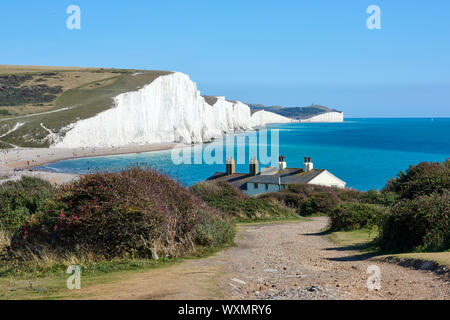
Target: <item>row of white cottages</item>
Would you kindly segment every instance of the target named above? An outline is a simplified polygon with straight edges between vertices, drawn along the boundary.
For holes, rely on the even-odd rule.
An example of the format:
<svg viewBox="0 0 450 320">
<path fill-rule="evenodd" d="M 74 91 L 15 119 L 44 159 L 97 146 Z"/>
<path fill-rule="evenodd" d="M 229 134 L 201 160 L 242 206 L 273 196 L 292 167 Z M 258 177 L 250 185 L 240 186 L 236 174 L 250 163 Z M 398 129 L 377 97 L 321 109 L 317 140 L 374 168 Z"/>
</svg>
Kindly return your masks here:
<svg viewBox="0 0 450 320">
<path fill-rule="evenodd" d="M 298 184 L 306 184 L 317 185 L 341 188 L 345 188 L 346 183 L 325 169 L 314 169 L 313 164 L 310 157 L 306 157 L 302 168 L 287 168 L 284 156 L 280 156 L 277 167 L 269 167 L 259 170 L 259 161 L 255 158 L 250 161 L 249 169 L 249 173 L 235 173 L 235 162 L 233 158 L 227 159 L 226 166 L 226 172 L 218 172 L 206 180 L 215 181 L 220 181 L 227 182 L 237 187 L 250 196 L 271 192 L 275 192 L 283 190 L 289 185 Z"/>
</svg>

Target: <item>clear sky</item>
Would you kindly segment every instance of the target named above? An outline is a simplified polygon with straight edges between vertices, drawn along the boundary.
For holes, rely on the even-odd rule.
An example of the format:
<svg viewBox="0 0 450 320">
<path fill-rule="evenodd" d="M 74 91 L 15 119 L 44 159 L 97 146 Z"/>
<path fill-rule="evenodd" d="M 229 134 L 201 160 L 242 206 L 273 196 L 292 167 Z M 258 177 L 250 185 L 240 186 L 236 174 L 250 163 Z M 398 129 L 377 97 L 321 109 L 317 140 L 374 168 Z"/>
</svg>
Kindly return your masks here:
<svg viewBox="0 0 450 320">
<path fill-rule="evenodd" d="M 220 95 L 250 103 L 275 104 L 289 106 L 303 106 L 316 103 L 343 110 L 347 117 L 358 116 L 450 117 L 450 0 L 394 0 L 280 0 L 276 1 L 252 0 L 145 0 L 112 1 L 94 0 L 15 0 L 2 2 L 0 12 L 1 43 L 0 50 L 0 64 L 82 66 L 174 70 L 189 74 L 203 94 Z M 74 4 L 81 8 L 81 30 L 70 30 L 66 27 L 67 7 Z M 381 30 L 369 30 L 365 24 L 369 14 L 365 13 L 369 5 L 378 5 L 381 10 Z"/>
</svg>

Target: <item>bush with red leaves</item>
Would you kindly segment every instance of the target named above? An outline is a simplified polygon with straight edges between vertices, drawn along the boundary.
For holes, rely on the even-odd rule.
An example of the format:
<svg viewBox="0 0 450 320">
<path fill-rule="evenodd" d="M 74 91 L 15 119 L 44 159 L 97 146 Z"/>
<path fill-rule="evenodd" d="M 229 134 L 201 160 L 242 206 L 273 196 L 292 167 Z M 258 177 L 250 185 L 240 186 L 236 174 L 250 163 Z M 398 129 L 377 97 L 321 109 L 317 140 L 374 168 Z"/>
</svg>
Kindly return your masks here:
<svg viewBox="0 0 450 320">
<path fill-rule="evenodd" d="M 83 176 L 80 180 L 60 188 L 54 201 L 49 201 L 44 209 L 29 218 L 12 239 L 11 245 L 13 249 L 27 248 L 38 251 L 42 246 L 56 250 L 74 252 L 86 250 L 105 257 L 134 256 L 150 256 L 155 249 L 162 256 L 174 256 L 195 250 L 196 245 L 217 247 L 232 242 L 234 229 L 225 216 L 217 210 L 210 207 L 188 190 L 172 180 L 167 176 L 150 169 L 132 168 L 118 173 L 102 173 Z"/>
</svg>

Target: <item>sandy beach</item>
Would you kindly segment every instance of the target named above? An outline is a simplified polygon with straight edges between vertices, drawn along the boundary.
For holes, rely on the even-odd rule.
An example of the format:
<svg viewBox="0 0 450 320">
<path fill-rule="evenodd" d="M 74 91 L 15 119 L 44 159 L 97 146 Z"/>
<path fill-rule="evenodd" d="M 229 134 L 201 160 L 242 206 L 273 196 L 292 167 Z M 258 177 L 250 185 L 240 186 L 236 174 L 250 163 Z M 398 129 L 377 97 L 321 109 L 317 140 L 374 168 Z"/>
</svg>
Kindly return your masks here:
<svg viewBox="0 0 450 320">
<path fill-rule="evenodd" d="M 41 166 L 46 164 L 69 159 L 126 154 L 168 150 L 178 146 L 175 144 L 158 144 L 156 145 L 139 145 L 119 147 L 103 148 L 78 148 L 74 149 L 52 148 L 26 148 L 8 149 L 0 151 L 0 183 L 11 181 L 18 180 L 23 176 L 29 176 L 38 177 L 53 183 L 60 184 L 69 182 L 74 179 L 76 179 L 80 176 L 75 174 L 55 173 L 35 170 L 33 167 Z"/>
</svg>

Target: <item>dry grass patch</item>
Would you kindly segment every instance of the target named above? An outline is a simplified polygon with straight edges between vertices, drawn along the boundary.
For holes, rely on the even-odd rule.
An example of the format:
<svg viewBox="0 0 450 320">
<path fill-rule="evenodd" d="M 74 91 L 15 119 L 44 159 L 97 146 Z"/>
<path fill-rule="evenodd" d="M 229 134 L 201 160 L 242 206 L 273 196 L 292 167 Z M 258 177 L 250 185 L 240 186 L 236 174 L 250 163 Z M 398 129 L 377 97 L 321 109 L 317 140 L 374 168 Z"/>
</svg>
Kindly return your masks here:
<svg viewBox="0 0 450 320">
<path fill-rule="evenodd" d="M 0 65 L 0 74 L 6 74 L 29 73 L 47 72 L 56 71 L 64 71 L 85 70 L 93 70 L 94 68 L 72 67 L 66 67 L 44 66 L 31 66 L 11 65 Z"/>
</svg>

